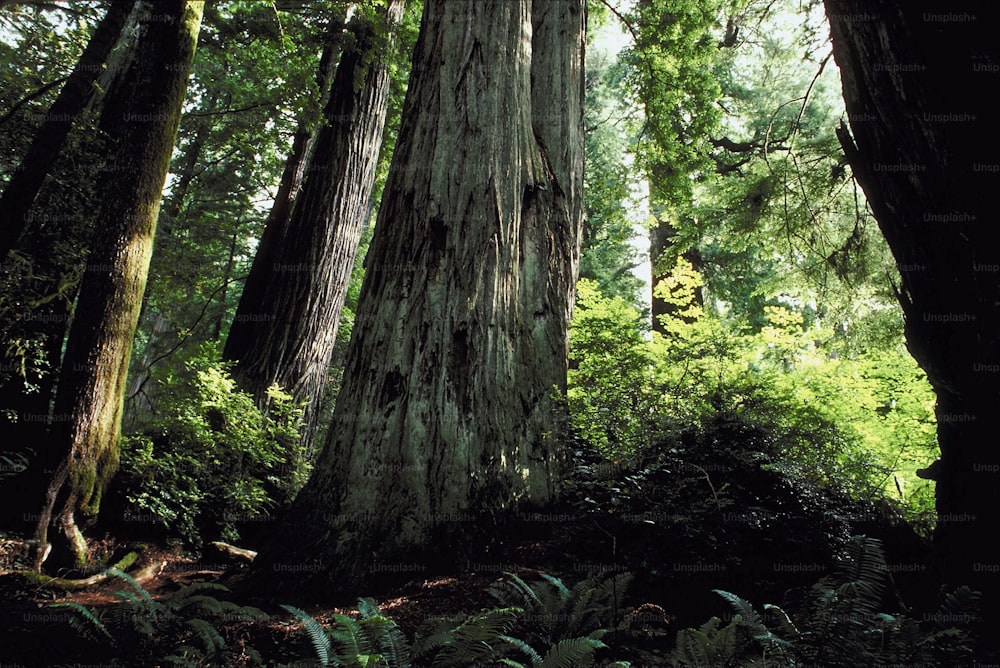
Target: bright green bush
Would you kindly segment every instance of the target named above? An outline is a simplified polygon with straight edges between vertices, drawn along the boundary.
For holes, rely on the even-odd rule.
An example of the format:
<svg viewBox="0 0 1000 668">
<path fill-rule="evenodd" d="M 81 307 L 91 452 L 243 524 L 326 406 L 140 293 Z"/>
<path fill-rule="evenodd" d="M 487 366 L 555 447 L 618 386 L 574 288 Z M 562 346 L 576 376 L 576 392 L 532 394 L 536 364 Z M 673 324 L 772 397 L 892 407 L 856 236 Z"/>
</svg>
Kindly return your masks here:
<svg viewBox="0 0 1000 668">
<path fill-rule="evenodd" d="M 127 492 L 126 497 L 134 513 L 151 516 L 196 547 L 208 533 L 230 541 L 238 538 L 237 525 L 262 518 L 271 509 L 290 500 L 305 481 L 309 467 L 302 450 L 296 426 L 302 412 L 287 395 L 275 387 L 270 391 L 271 403 L 265 416 L 257 409 L 250 395 L 237 389 L 226 364 L 219 361 L 210 346 L 197 351 L 177 372 L 165 372 L 156 378 L 157 416 L 139 431 L 123 438 L 121 475 Z"/>
<path fill-rule="evenodd" d="M 916 470 L 928 465 L 936 456 L 934 397 L 926 378 L 900 341 L 838 356 L 836 346 L 843 342 L 793 298 L 763 306 L 764 322 L 754 330 L 747 322 L 714 312 L 694 298 L 703 282 L 698 272 L 681 258 L 674 272 L 656 288 L 658 296 L 673 306 L 671 315 L 661 318 L 666 335 L 645 331 L 640 313 L 622 299 L 603 296 L 593 281 L 581 281 L 571 331 L 571 370 L 569 374 L 568 404 L 574 431 L 609 459 L 638 461 L 657 454 L 649 450 L 652 443 L 667 443 L 683 432 L 700 428 L 718 414 L 733 413 L 758 424 L 781 441 L 783 463 L 817 484 L 842 487 L 857 498 L 891 497 L 905 504 L 909 519 L 927 522 L 933 514 L 933 485 L 917 477 Z"/>
<path fill-rule="evenodd" d="M 640 328 L 640 314 L 623 298 L 602 296 L 594 280 L 582 280 L 578 283 L 576 305 L 570 333 L 571 345 L 571 363 L 567 398 L 573 426 L 579 434 L 609 457 L 625 456 L 647 446 L 657 416 L 664 410 L 662 395 L 655 386 L 655 355 Z"/>
</svg>

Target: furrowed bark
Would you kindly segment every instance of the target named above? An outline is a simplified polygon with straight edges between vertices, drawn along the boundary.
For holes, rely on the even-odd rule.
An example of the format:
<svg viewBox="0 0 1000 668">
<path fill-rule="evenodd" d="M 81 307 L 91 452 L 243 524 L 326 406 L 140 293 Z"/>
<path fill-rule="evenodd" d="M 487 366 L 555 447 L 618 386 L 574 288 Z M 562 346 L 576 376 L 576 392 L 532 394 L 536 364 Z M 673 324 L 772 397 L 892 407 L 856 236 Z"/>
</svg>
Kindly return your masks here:
<svg viewBox="0 0 1000 668">
<path fill-rule="evenodd" d="M 456 558 L 464 547 L 528 504 L 543 504 L 556 498 L 560 466 L 557 395 L 565 389 L 568 324 L 576 279 L 582 221 L 584 42 L 585 9 L 583 1 L 478 0 L 463 2 L 427 1 L 397 144 L 370 251 L 343 383 L 324 451 L 276 537 L 256 559 L 252 591 L 293 589 L 311 595 L 355 591 L 379 572 L 407 573 Z"/>
</svg>

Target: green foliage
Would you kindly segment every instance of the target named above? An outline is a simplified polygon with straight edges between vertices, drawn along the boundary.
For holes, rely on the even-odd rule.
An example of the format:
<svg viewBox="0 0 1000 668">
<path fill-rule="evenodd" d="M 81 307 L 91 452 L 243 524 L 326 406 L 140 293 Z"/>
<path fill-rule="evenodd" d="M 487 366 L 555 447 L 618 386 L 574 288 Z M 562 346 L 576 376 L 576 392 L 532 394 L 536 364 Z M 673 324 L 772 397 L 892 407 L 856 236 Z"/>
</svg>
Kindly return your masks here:
<svg viewBox="0 0 1000 668">
<path fill-rule="evenodd" d="M 654 388 L 654 353 L 643 337 L 639 325 L 641 315 L 622 297 L 603 297 L 594 281 L 583 279 L 577 285 L 577 299 L 570 331 L 571 347 L 568 399 L 573 425 L 583 437 L 611 457 L 636 451 L 647 445 L 653 420 L 663 409 L 662 399 Z"/>
<path fill-rule="evenodd" d="M 313 617 L 301 609 L 287 605 L 281 606 L 300 622 L 308 635 L 318 661 L 323 666 L 407 668 L 416 661 L 418 665 L 449 666 L 470 666 L 499 656 L 499 648 L 503 646 L 504 634 L 512 628 L 522 610 L 518 608 L 497 608 L 470 615 L 458 624 L 447 621 L 425 625 L 425 630 L 411 645 L 393 620 L 383 615 L 371 599 L 363 598 L 358 601 L 359 619 L 343 614 L 333 614 L 334 627 L 326 628 Z"/>
<path fill-rule="evenodd" d="M 638 304 L 641 282 L 630 272 L 638 263 L 635 249 L 631 244 L 636 229 L 628 210 L 636 208 L 630 182 L 634 171 L 629 153 L 632 140 L 635 110 L 627 104 L 627 86 L 623 61 L 588 45 L 587 60 L 585 120 L 585 170 L 584 193 L 585 219 L 581 244 L 579 277 L 596 281 L 602 293 L 623 298 L 630 304 Z"/>
<path fill-rule="evenodd" d="M 425 637 L 415 644 L 415 656 L 432 658 L 431 665 L 447 666 L 457 668 L 461 666 L 476 665 L 498 659 L 503 656 L 506 645 L 505 637 L 515 625 L 520 614 L 525 611 L 521 608 L 511 606 L 486 610 L 469 616 L 458 624 L 443 622 L 435 629 L 428 632 Z"/>
<path fill-rule="evenodd" d="M 211 346 L 205 346 L 187 361 L 181 373 L 166 372 L 153 378 L 159 387 L 161 413 L 141 431 L 123 438 L 121 481 L 127 491 L 127 499 L 139 517 L 150 516 L 194 545 L 199 545 L 206 534 L 219 534 L 227 542 L 238 539 L 237 525 L 257 519 L 277 504 L 289 501 L 308 476 L 309 464 L 304 460 L 296 427 L 301 411 L 287 395 L 275 389 L 271 392 L 272 404 L 266 417 L 254 405 L 251 396 L 237 390 L 225 364 L 219 362 Z"/>
<path fill-rule="evenodd" d="M 850 350 L 838 355 L 839 335 L 825 325 L 807 303 L 788 298 L 761 306 L 761 322 L 754 328 L 735 316 L 717 314 L 712 308 L 700 306 L 694 296 L 704 278 L 682 257 L 656 291 L 672 308 L 670 315 L 661 317 L 665 335 L 644 333 L 639 313 L 622 299 L 603 296 L 592 281 L 581 281 L 572 325 L 568 401 L 573 426 L 581 437 L 610 460 L 636 463 L 657 455 L 650 444 L 676 441 L 685 430 L 700 429 L 719 415 L 739 415 L 765 429 L 782 443 L 780 465 L 794 467 L 816 484 L 845 488 L 856 498 L 873 499 L 885 496 L 902 501 L 911 520 L 926 528 L 933 511 L 933 489 L 915 473 L 936 457 L 933 393 L 925 377 L 899 341 L 859 355 Z"/>
<path fill-rule="evenodd" d="M 965 587 L 947 595 L 936 613 L 923 625 L 904 614 L 882 613 L 890 580 L 880 541 L 857 535 L 848 546 L 835 573 L 823 578 L 810 588 L 796 610 L 790 614 L 778 606 L 764 605 L 764 614 L 759 614 L 748 601 L 728 592 L 715 590 L 735 610 L 732 619 L 723 627 L 719 618 L 714 617 L 697 629 L 690 628 L 680 631 L 671 658 L 674 666 L 713 665 L 741 666 L 858 665 L 962 665 L 972 658 L 971 639 L 967 628 L 977 617 L 977 597 Z"/>
<path fill-rule="evenodd" d="M 375 666 L 385 666 L 391 668 L 403 668 L 411 665 L 411 650 L 405 637 L 394 621 L 383 615 L 371 599 L 359 599 L 360 620 L 344 614 L 335 614 L 331 617 L 335 623 L 332 629 L 328 630 L 323 627 L 313 618 L 302 610 L 286 605 L 282 606 L 303 623 L 321 665 L 343 666 L 349 668 Z"/>
<path fill-rule="evenodd" d="M 69 620 L 70 626 L 82 637 L 92 642 L 110 641 L 114 644 L 115 640 L 103 622 L 87 607 L 75 601 L 62 602 L 49 604 L 50 609 L 67 609 L 73 613 Z"/>
<path fill-rule="evenodd" d="M 530 584 L 514 573 L 506 573 L 507 578 L 491 588 L 490 593 L 504 605 L 515 605 L 525 610 L 519 621 L 523 624 L 523 638 L 503 637 L 512 647 L 528 657 L 532 666 L 589 665 L 595 650 L 607 647 L 600 640 L 610 629 L 615 628 L 622 611 L 622 602 L 632 576 L 629 572 L 606 577 L 596 574 L 568 588 L 559 578 L 544 573 L 540 574 L 540 579 Z M 508 665 L 520 665 L 510 661 Z"/>
<path fill-rule="evenodd" d="M 308 636 L 318 662 L 324 666 L 401 668 L 416 665 L 455 667 L 497 665 L 520 666 L 530 665 L 534 668 L 565 668 L 592 664 L 595 651 L 607 647 L 599 638 L 613 625 L 631 575 L 623 574 L 604 579 L 595 576 L 568 589 L 557 577 L 542 574 L 542 580 L 530 585 L 514 574 L 508 574 L 508 579 L 490 591 L 504 606 L 483 610 L 459 620 L 431 620 L 423 626 L 411 645 L 393 620 L 383 615 L 371 599 L 361 598 L 358 602 L 359 618 L 341 614 L 332 615 L 333 627 L 326 628 L 307 612 L 292 606 L 282 605 L 302 626 Z M 530 663 L 525 665 L 511 657 L 511 653 L 523 654 Z M 524 638 L 511 635 L 515 629 L 524 632 Z M 522 601 L 523 606 L 510 604 Z"/>
<path fill-rule="evenodd" d="M 224 586 L 213 583 L 200 583 L 189 586 L 162 600 L 154 599 L 148 591 L 128 574 L 117 569 L 109 569 L 108 573 L 126 584 L 128 588 L 115 593 L 121 603 L 98 613 L 74 602 L 51 604 L 51 607 L 66 608 L 76 613 L 69 623 L 84 637 L 99 643 L 110 643 L 119 655 L 134 665 L 145 665 L 144 660 L 162 665 L 183 666 L 230 665 L 239 656 L 256 659 L 260 664 L 260 656 L 250 647 L 230 648 L 222 629 L 224 625 L 258 622 L 268 619 L 266 614 L 255 608 L 236 604 L 217 597 L 228 591 Z"/>
</svg>

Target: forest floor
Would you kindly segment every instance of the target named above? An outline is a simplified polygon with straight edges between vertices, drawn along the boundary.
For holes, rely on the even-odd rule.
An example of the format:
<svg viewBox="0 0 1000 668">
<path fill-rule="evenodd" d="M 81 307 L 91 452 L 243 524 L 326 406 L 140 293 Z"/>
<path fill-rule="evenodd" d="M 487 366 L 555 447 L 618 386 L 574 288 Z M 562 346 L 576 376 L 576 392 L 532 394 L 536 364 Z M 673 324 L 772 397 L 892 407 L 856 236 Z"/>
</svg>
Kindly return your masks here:
<svg viewBox="0 0 1000 668">
<path fill-rule="evenodd" d="M 669 665 L 667 657 L 678 630 L 703 624 L 712 615 L 731 620 L 733 611 L 710 590 L 719 588 L 734 592 L 756 604 L 781 601 L 783 593 L 809 585 L 830 569 L 813 551 L 793 553 L 786 544 L 768 544 L 762 533 L 756 560 L 720 554 L 750 549 L 744 541 L 728 545 L 713 555 L 691 551 L 692 545 L 681 537 L 664 543 L 665 535 L 639 527 L 577 515 L 570 521 L 526 521 L 507 532 L 501 550 L 447 574 L 413 578 L 390 590 L 369 593 L 379 607 L 411 639 L 426 620 L 438 617 L 455 619 L 500 605 L 488 590 L 511 570 L 530 583 L 544 573 L 555 575 L 570 585 L 596 572 L 611 575 L 628 570 L 636 576 L 623 605 L 624 611 L 641 612 L 636 623 L 622 625 L 603 640 L 613 649 L 605 651 L 604 660 L 630 660 L 633 667 Z M 125 581 L 115 578 L 77 592 L 15 579 L 10 573 L 26 566 L 27 544 L 16 537 L 0 535 L 0 662 L 1 666 L 165 665 L 135 658 L 136 663 L 112 663 L 105 649 L 82 637 L 69 623 L 75 612 L 52 604 L 71 602 L 89 607 L 103 617 L 123 604 L 119 592 L 131 590 Z M 247 566 L 227 561 L 223 555 L 198 559 L 173 546 L 125 543 L 106 537 L 91 544 L 96 557 L 111 561 L 130 549 L 141 549 L 141 558 L 132 572 L 145 569 L 140 585 L 156 601 L 167 601 L 185 588 L 200 582 L 236 584 Z M 293 601 L 275 601 L 268 621 L 251 623 L 236 621 L 226 625 L 225 634 L 230 650 L 253 647 L 269 666 L 307 665 L 313 654 L 304 628 L 276 605 L 280 603 L 296 603 L 325 626 L 335 613 L 354 614 L 357 608 L 347 600 L 314 606 Z M 651 566 L 649 555 L 661 554 L 661 568 Z M 755 560 L 768 565 L 769 574 L 753 566 Z M 780 572 L 775 563 L 800 564 Z M 245 664 L 234 658 L 230 665 L 256 665 L 247 656 Z"/>
<path fill-rule="evenodd" d="M 734 608 L 713 589 L 737 594 L 759 610 L 768 602 L 792 611 L 819 579 L 837 570 L 837 558 L 858 534 L 880 539 L 891 582 L 879 611 L 895 613 L 902 607 L 913 620 L 937 609 L 939 594 L 930 574 L 929 545 L 882 502 L 861 502 L 816 486 L 762 461 L 761 457 L 688 446 L 689 463 L 668 459 L 639 470 L 618 470 L 595 461 L 580 463 L 567 503 L 533 513 L 522 513 L 492 536 L 491 544 L 472 551 L 446 571 L 416 571 L 364 592 L 411 640 L 426 621 L 440 616 L 457 622 L 472 614 L 502 605 L 488 590 L 512 571 L 530 584 L 548 573 L 571 587 L 589 576 L 633 575 L 621 605 L 607 625 L 598 661 L 628 660 L 633 667 L 667 665 L 679 630 L 702 625 L 714 616 L 726 623 L 734 619 Z M 17 536 L 0 534 L 0 666 L 157 666 L 183 642 L 197 641 L 187 618 L 167 615 L 171 602 L 218 582 L 237 591 L 248 566 L 211 552 L 188 553 L 162 539 L 152 540 L 118 532 L 90 540 L 95 564 L 113 564 L 131 549 L 142 553 L 129 572 L 141 577 L 141 591 L 119 576 L 80 592 L 38 585 L 16 572 L 27 567 L 27 544 Z M 335 613 L 356 613 L 356 597 L 315 604 L 289 599 L 255 603 L 268 617 L 257 622 L 235 613 L 218 627 L 230 656 L 225 665 L 306 666 L 315 655 L 305 628 L 281 604 L 297 605 L 325 626 Z M 151 627 L 142 616 L 131 619 L 131 636 L 111 640 L 80 632 L 80 604 L 110 623 L 117 612 L 137 603 L 159 615 Z M 742 426 L 725 424 L 724 442 L 741 442 L 752 452 L 755 437 Z M 239 546 L 257 550 L 267 534 L 260 532 L 256 540 L 250 535 Z M 526 620 L 518 631 L 531 633 Z M 226 592 L 207 592 L 224 599 Z M 251 647 L 261 656 L 255 663 Z"/>
</svg>

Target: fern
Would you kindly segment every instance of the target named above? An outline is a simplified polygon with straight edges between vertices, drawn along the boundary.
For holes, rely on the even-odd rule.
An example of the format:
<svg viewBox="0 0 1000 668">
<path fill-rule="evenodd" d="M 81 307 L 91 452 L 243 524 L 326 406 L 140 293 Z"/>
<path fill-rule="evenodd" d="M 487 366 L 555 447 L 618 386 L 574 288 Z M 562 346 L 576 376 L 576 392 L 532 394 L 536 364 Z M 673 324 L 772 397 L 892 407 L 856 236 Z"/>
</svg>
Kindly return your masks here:
<svg viewBox="0 0 1000 668">
<path fill-rule="evenodd" d="M 689 628 L 678 632 L 676 646 L 671 656 L 672 666 L 710 666 L 729 665 L 740 653 L 738 626 L 731 623 L 724 627 L 720 627 L 721 619 L 713 617 L 697 629 Z"/>
<path fill-rule="evenodd" d="M 483 611 L 468 618 L 456 627 L 448 630 L 436 637 L 428 638 L 427 647 L 437 646 L 441 649 L 434 654 L 434 666 L 472 666 L 478 661 L 498 654 L 497 647 L 501 636 L 507 634 L 517 621 L 517 616 L 524 610 L 516 607 L 507 607 Z"/>
<path fill-rule="evenodd" d="M 281 607 L 290 613 L 301 623 L 308 634 L 313 647 L 316 653 L 318 661 L 322 666 L 326 666 L 330 665 L 331 654 L 333 649 L 331 641 L 327 634 L 326 630 L 309 614 L 302 610 L 293 606 L 281 604 Z"/>
<path fill-rule="evenodd" d="M 534 664 L 534 668 L 574 668 L 578 666 L 592 665 L 594 653 L 597 649 L 606 648 L 605 644 L 599 640 L 587 637 L 562 639 L 547 652 L 542 662 L 538 664 Z"/>
<path fill-rule="evenodd" d="M 760 615 L 749 602 L 731 593 L 715 590 L 737 613 L 726 627 L 714 617 L 697 629 L 685 629 L 679 632 L 671 659 L 675 666 L 747 664 L 768 666 L 807 665 L 961 665 L 971 659 L 969 633 L 944 622 L 975 621 L 976 599 L 972 592 L 964 587 L 946 596 L 937 617 L 942 623 L 928 633 L 912 618 L 880 612 L 889 580 L 881 543 L 870 537 L 854 537 L 833 574 L 823 578 L 808 590 L 804 604 L 796 616 L 798 624 L 793 623 L 790 615 L 778 606 L 764 605 L 765 615 Z"/>
<path fill-rule="evenodd" d="M 489 592 L 502 603 L 509 605 L 522 605 L 526 611 L 525 619 L 532 640 L 550 646 L 561 640 L 582 636 L 598 638 L 603 632 L 598 629 L 614 628 L 614 618 L 618 616 L 624 594 L 632 578 L 632 574 L 624 573 L 602 579 L 597 575 L 579 582 L 570 588 L 557 578 L 547 574 L 541 574 L 542 579 L 530 585 L 514 573 L 506 573 L 507 579 L 493 586 Z"/>
<path fill-rule="evenodd" d="M 89 608 L 75 601 L 48 604 L 50 608 L 65 608 L 75 613 L 68 618 L 69 625 L 80 635 L 94 642 L 105 639 L 116 645 L 116 641 L 105 625 Z"/>
<path fill-rule="evenodd" d="M 409 645 L 406 638 L 394 621 L 384 616 L 375 608 L 375 614 L 371 614 L 371 609 L 365 613 L 371 615 L 363 618 L 360 623 L 368 637 L 372 639 L 373 646 L 379 655 L 383 657 L 385 662 L 393 668 L 408 668 L 411 664 L 411 654 Z"/>
<path fill-rule="evenodd" d="M 342 614 L 335 614 L 331 616 L 335 623 L 334 627 L 328 632 L 331 638 L 338 649 L 335 657 L 339 663 L 349 666 L 366 665 L 374 654 L 372 642 L 359 622 L 350 616 Z"/>
<path fill-rule="evenodd" d="M 499 638 L 526 655 L 532 664 L 538 664 L 542 662 L 543 658 L 536 650 L 523 640 L 510 636 L 504 635 Z M 506 659 L 507 665 L 515 665 L 522 666 L 522 664 Z"/>
</svg>

